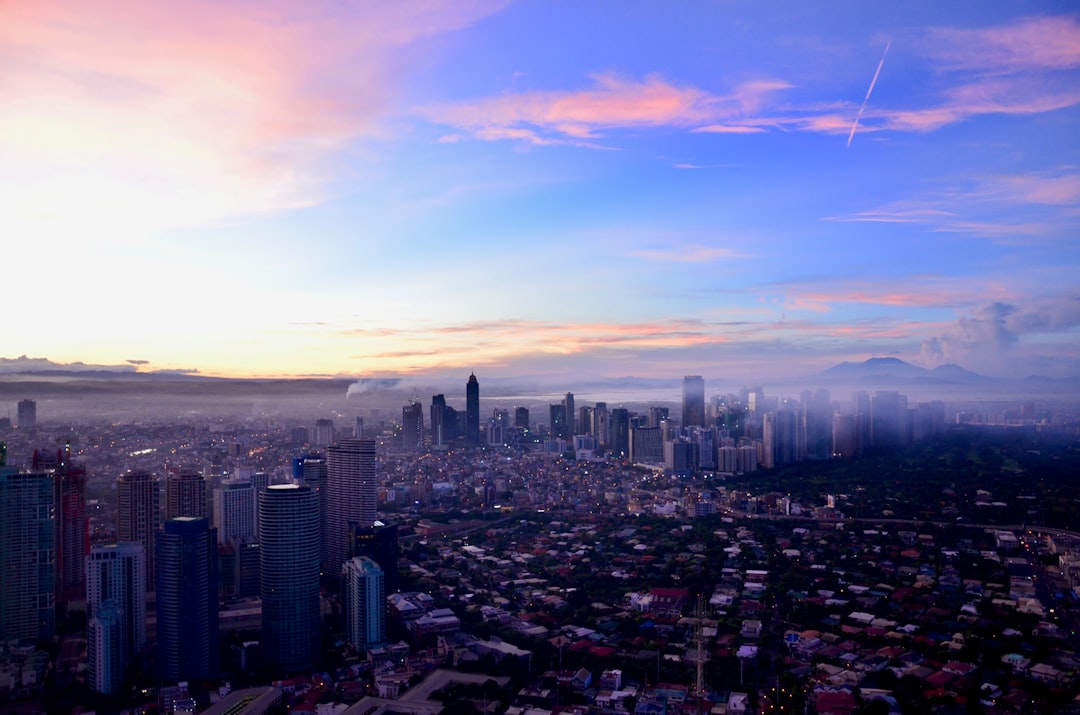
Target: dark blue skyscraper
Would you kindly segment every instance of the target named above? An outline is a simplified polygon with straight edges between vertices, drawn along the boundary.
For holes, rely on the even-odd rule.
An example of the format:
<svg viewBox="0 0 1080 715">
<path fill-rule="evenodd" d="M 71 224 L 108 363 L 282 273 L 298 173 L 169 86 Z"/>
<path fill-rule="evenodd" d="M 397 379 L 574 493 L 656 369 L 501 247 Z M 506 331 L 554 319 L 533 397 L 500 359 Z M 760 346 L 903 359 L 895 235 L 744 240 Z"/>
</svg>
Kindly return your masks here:
<svg viewBox="0 0 1080 715">
<path fill-rule="evenodd" d="M 310 672 L 318 657 L 320 628 L 319 593 L 320 557 L 318 496 L 310 487 L 290 484 L 270 486 L 260 493 L 260 586 L 262 601 L 262 643 L 264 655 L 270 667 L 280 673 Z"/>
<path fill-rule="evenodd" d="M 161 678 L 166 681 L 216 679 L 218 672 L 218 638 L 219 634 L 217 601 L 218 585 L 216 529 L 212 528 L 205 517 L 179 517 L 164 522 L 164 529 L 156 534 L 156 568 L 158 667 Z"/>
<path fill-rule="evenodd" d="M 479 419 L 480 412 L 479 405 L 479 388 L 478 381 L 475 374 L 471 374 L 468 380 L 466 388 L 466 444 L 469 446 L 478 446 L 480 442 Z"/>
</svg>

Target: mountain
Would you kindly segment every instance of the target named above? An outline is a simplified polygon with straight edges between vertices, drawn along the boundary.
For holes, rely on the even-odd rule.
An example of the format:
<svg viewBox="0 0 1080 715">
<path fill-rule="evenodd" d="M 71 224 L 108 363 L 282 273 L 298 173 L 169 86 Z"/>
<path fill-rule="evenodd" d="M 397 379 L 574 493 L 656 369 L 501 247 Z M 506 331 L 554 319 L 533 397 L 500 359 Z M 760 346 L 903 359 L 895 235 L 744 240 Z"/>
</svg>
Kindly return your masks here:
<svg viewBox="0 0 1080 715">
<path fill-rule="evenodd" d="M 913 365 L 897 358 L 889 357 L 879 357 L 866 360 L 862 362 L 846 362 L 840 363 L 819 373 L 817 377 L 827 382 L 847 382 L 865 384 L 917 384 L 930 385 L 934 384 L 947 385 L 982 383 L 992 380 L 953 364 L 942 365 L 930 370 Z"/>
</svg>

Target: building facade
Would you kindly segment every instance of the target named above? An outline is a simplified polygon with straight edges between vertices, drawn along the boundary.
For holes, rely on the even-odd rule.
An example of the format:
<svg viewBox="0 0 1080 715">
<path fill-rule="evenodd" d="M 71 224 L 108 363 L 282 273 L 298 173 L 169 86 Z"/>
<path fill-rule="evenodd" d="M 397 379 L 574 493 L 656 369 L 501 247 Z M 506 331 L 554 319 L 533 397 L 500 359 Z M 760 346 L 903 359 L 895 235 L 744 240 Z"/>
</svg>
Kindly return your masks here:
<svg viewBox="0 0 1080 715">
<path fill-rule="evenodd" d="M 146 591 L 152 591 L 155 586 L 155 537 L 160 521 L 159 480 L 147 471 L 131 471 L 119 476 L 117 486 L 118 509 L 117 522 L 117 540 L 123 542 L 136 542 L 143 545 L 145 552 L 145 561 Z"/>
<path fill-rule="evenodd" d="M 0 642 L 12 640 L 35 640 L 52 637 L 55 626 L 54 608 L 56 571 L 54 537 L 53 474 L 49 471 L 21 472 L 12 467 L 0 467 L 0 556 Z"/>
<path fill-rule="evenodd" d="M 346 637 L 357 651 L 364 651 L 385 645 L 385 613 L 386 607 L 383 571 L 375 561 L 367 557 L 357 556 L 344 563 L 341 574 L 342 592 L 342 604 L 346 627 Z"/>
<path fill-rule="evenodd" d="M 328 448 L 327 460 L 327 529 L 325 537 L 327 552 L 325 567 L 326 573 L 337 574 L 348 557 L 348 531 L 350 522 L 365 527 L 372 526 L 376 518 L 377 491 L 376 472 L 376 440 L 364 439 L 346 439 Z"/>
<path fill-rule="evenodd" d="M 146 623 L 145 550 L 142 544 L 135 542 L 93 545 L 86 559 L 87 586 L 86 593 L 88 618 L 98 617 L 107 604 L 112 604 L 94 635 L 88 634 L 88 648 L 90 652 L 90 680 L 104 687 L 110 687 L 121 680 L 126 667 L 140 650 L 146 641 Z M 103 693 L 111 693 L 115 690 L 96 690 Z M 114 628 L 119 628 L 118 640 Z"/>
<path fill-rule="evenodd" d="M 219 653 L 217 540 L 215 531 L 205 517 L 184 517 L 166 520 L 156 539 L 156 593 L 158 670 L 162 680 L 171 682 L 217 678 Z"/>
<path fill-rule="evenodd" d="M 318 658 L 320 619 L 319 601 L 320 585 L 318 502 L 316 493 L 308 486 L 290 484 L 270 486 L 260 494 L 260 588 L 262 600 L 262 641 L 263 653 L 268 665 L 280 674 L 310 672 Z"/>
</svg>

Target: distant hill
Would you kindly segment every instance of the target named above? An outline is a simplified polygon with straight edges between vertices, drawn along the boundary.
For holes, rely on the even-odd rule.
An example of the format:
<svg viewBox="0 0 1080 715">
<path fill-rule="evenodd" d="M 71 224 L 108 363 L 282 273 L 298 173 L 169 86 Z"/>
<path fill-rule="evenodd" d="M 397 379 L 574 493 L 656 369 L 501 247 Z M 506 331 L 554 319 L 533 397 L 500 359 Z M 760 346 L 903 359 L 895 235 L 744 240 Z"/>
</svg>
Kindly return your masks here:
<svg viewBox="0 0 1080 715">
<path fill-rule="evenodd" d="M 968 384 L 987 382 L 992 380 L 953 364 L 948 364 L 929 370 L 892 357 L 878 357 L 859 362 L 846 362 L 840 363 L 819 373 L 817 377 L 827 382 L 843 382 L 863 384 Z"/>
</svg>

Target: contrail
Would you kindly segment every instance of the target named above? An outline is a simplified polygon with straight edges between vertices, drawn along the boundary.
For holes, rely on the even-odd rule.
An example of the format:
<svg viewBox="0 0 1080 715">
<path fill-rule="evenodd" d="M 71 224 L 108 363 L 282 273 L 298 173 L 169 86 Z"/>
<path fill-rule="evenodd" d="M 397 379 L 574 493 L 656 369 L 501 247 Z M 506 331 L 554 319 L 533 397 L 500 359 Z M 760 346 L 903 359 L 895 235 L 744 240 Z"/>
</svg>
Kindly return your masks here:
<svg viewBox="0 0 1080 715">
<path fill-rule="evenodd" d="M 891 41 L 889 41 L 874 74 L 865 97 L 859 109 L 854 122 L 851 128 L 847 142 L 849 148 L 856 131 L 860 120 L 882 69 L 885 58 L 891 45 Z"/>
</svg>

